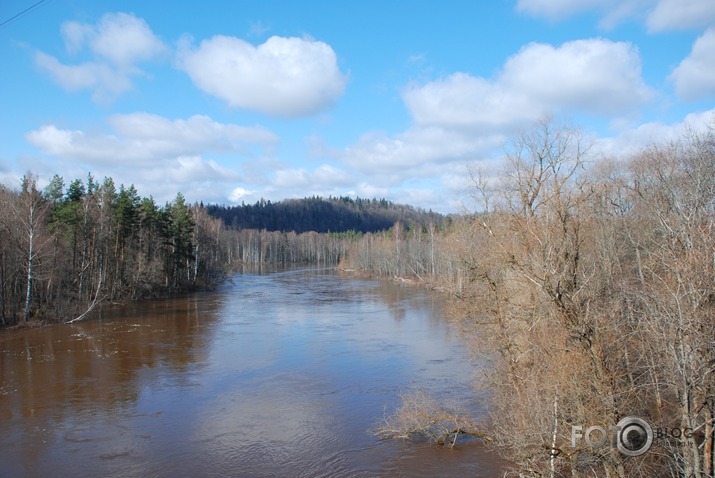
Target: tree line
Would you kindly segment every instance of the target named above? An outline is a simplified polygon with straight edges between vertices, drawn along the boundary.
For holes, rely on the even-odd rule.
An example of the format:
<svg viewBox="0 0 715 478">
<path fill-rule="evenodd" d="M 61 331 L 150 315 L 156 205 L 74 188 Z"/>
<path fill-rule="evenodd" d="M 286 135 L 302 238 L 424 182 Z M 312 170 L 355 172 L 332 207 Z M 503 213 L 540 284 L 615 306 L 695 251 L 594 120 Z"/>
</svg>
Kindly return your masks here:
<svg viewBox="0 0 715 478">
<path fill-rule="evenodd" d="M 90 174 L 85 181 L 77 179 L 68 185 L 56 174 L 41 191 L 36 176 L 28 172 L 18 190 L 0 185 L 0 325 L 7 326 L 31 320 L 66 322 L 81 319 L 100 303 L 130 300 L 216 286 L 230 270 L 240 264 L 291 263 L 337 264 L 345 250 L 345 237 L 308 232 L 300 234 L 248 229 L 228 229 L 221 220 L 210 216 L 205 207 L 189 204 L 180 192 L 173 201 L 160 205 L 151 197 L 141 197 L 134 186 L 117 186 L 110 177 L 99 183 Z"/>
<path fill-rule="evenodd" d="M 277 202 L 262 199 L 254 204 L 243 204 L 239 206 L 211 205 L 207 206 L 208 212 L 214 217 L 222 219 L 227 226 L 236 229 L 250 229 L 298 233 L 307 232 L 327 233 L 352 231 L 365 233 L 382 231 L 388 229 L 397 221 L 414 224 L 426 224 L 430 222 L 438 222 L 443 219 L 440 214 L 415 208 L 411 206 L 394 203 L 385 199 L 369 199 L 345 197 L 331 197 L 325 198 L 314 196 L 301 199 L 289 199 Z"/>
<path fill-rule="evenodd" d="M 17 191 L 4 187 L 0 188 L 0 313 L 2 324 L 9 325 L 32 318 L 66 321 L 77 317 L 103 301 L 134 299 L 160 293 L 214 285 L 221 276 L 221 257 L 217 242 L 223 225 L 199 208 L 188 205 L 181 193 L 170 203 L 160 207 L 151 197 L 141 198 L 134 186 L 117 188 L 110 177 L 99 183 L 90 175 L 85 182 L 75 179 L 66 188 L 62 177 L 54 176 L 44 190 L 38 189 L 38 177 L 28 173 Z"/>
<path fill-rule="evenodd" d="M 513 476 L 641 476 L 714 477 L 715 424 L 715 138 L 712 127 L 705 133 L 688 132 L 677 142 L 649 146 L 625 161 L 602 158 L 579 129 L 546 121 L 512 139 L 507 149 L 503 173 L 492 178 L 473 170 L 474 196 L 482 203 L 477 211 L 436 232 L 395 229 L 390 234 L 364 235 L 349 248 L 341 267 L 412 278 L 443 290 L 450 296 L 450 310 L 491 366 L 480 381 L 491 391 L 489 442 L 511 462 Z M 653 429 L 653 443 L 645 450 L 647 436 L 612 437 L 612 427 L 627 417 L 640 417 Z M 586 440 L 583 435 L 591 427 L 602 427 L 608 435 L 602 440 L 597 430 Z M 621 452 L 618 443 L 644 452 L 638 456 Z"/>
</svg>

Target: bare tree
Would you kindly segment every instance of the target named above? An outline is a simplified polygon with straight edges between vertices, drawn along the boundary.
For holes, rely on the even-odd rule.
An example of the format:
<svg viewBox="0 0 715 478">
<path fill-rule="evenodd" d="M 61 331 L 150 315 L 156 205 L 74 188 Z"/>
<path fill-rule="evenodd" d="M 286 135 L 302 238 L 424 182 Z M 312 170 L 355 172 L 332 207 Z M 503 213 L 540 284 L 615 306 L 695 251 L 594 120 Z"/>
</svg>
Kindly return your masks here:
<svg viewBox="0 0 715 478">
<path fill-rule="evenodd" d="M 704 134 L 690 133 L 677 143 L 650 147 L 628 161 L 615 161 L 596 157 L 586 137 L 577 129 L 544 119 L 509 142 L 504 160 L 505 168 L 500 180 L 485 180 L 485 174 L 471 174 L 483 209 L 463 217 L 437 237 L 430 231 L 429 251 L 420 235 L 405 234 L 397 252 L 395 237 L 374 234 L 353 244 L 349 258 L 354 266 L 383 275 L 391 275 L 396 263 L 405 270 L 436 271 L 431 281 L 450 294 L 450 311 L 469 335 L 474 348 L 493 364 L 480 383 L 491 392 L 490 442 L 514 464 L 514 476 L 662 476 L 712 478 L 715 429 L 715 143 L 712 130 Z M 642 416 L 660 430 L 676 430 L 669 438 L 662 436 L 652 444 L 652 452 L 636 457 L 624 457 L 616 441 L 605 440 L 601 448 L 572 443 L 572 426 L 614 426 L 625 416 Z M 401 408 L 385 421 L 382 433 L 394 436 L 438 436 L 432 429 L 438 406 L 423 397 L 408 397 Z"/>
<path fill-rule="evenodd" d="M 634 225 L 642 232 L 632 231 L 632 235 L 641 237 L 637 245 L 641 256 L 639 271 L 642 281 L 634 291 L 634 299 L 639 307 L 642 337 L 652 346 L 652 362 L 659 364 L 656 375 L 665 395 L 673 397 L 678 406 L 671 410 L 663 410 L 661 425 L 690 430 L 681 434 L 670 452 L 674 454 L 673 471 L 680 476 L 713 476 L 713 420 L 715 389 L 715 305 L 713 301 L 715 294 L 715 255 L 715 145 L 712 134 L 700 135 L 692 133 L 680 142 L 665 146 L 652 147 L 635 159 L 632 165 L 630 185 L 636 202 Z"/>
<path fill-rule="evenodd" d="M 602 289 L 598 248 L 591 231 L 594 223 L 590 207 L 592 189 L 586 179 L 586 165 L 592 158 L 590 144 L 579 130 L 543 119 L 535 127 L 517 136 L 508 144 L 503 177 L 486 203 L 493 207 L 474 219 L 472 229 L 482 227 L 483 233 L 472 232 L 474 251 L 462 257 L 475 293 L 470 294 L 465 317 L 478 322 L 487 335 L 488 349 L 500 351 L 487 385 L 497 392 L 494 409 L 495 444 L 517 462 L 523 471 L 557 476 L 562 469 L 576 473 L 582 466 L 597 466 L 610 476 L 626 476 L 622 461 L 614 446 L 599 450 L 582 449 L 566 451 L 571 423 L 617 423 L 619 415 L 616 380 L 619 372 L 611 360 L 616 324 L 610 321 L 606 310 L 610 298 L 600 293 Z M 482 193 L 488 192 L 481 181 L 476 185 Z"/>
<path fill-rule="evenodd" d="M 24 322 L 29 320 L 32 302 L 34 281 L 36 276 L 36 263 L 38 258 L 46 252 L 48 242 L 45 228 L 49 204 L 45 201 L 37 187 L 37 178 L 29 173 L 23 177 L 20 194 L 16 196 L 4 196 L 7 202 L 6 206 L 10 212 L 17 228 L 12 227 L 7 230 L 17 246 L 24 253 L 26 278 L 23 317 Z"/>
</svg>

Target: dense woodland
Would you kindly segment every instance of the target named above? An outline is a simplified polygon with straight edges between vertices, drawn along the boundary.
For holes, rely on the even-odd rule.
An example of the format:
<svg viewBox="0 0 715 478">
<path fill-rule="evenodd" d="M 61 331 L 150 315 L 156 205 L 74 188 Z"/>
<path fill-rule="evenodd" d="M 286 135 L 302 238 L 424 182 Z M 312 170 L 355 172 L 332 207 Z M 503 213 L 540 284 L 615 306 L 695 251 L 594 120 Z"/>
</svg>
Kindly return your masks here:
<svg viewBox="0 0 715 478">
<path fill-rule="evenodd" d="M 90 175 L 85 182 L 75 179 L 66 188 L 62 178 L 55 176 L 44 190 L 39 190 L 36 177 L 29 173 L 23 179 L 20 191 L 0 188 L 0 320 L 6 325 L 31 319 L 67 321 L 77 318 L 101 302 L 137 298 L 159 293 L 214 285 L 222 275 L 222 251 L 218 248 L 222 225 L 199 208 L 188 205 L 180 193 L 172 203 L 159 207 L 152 198 L 141 198 L 133 186 L 117 188 L 109 177 L 99 184 Z"/>
<path fill-rule="evenodd" d="M 98 304 L 142 298 L 213 286 L 219 283 L 231 269 L 241 264 L 288 263 L 337 264 L 345 250 L 347 237 L 353 235 L 283 232 L 249 229 L 233 230 L 226 228 L 221 220 L 211 217 L 204 207 L 188 204 L 180 192 L 171 203 L 159 205 L 150 197 L 141 197 L 133 186 L 116 186 L 110 177 L 99 183 L 90 175 L 85 181 L 75 180 L 68 185 L 56 175 L 43 190 L 38 189 L 38 178 L 27 173 L 18 191 L 0 185 L 0 325 L 54 321 L 65 322 L 81 319 Z"/>
<path fill-rule="evenodd" d="M 579 130 L 545 121 L 511 141 L 502 174 L 495 180 L 473 170 L 474 196 L 482 202 L 478 213 L 460 219 L 444 230 L 395 228 L 386 234 L 367 234 L 352 244 L 341 266 L 424 283 L 447 292 L 452 312 L 478 352 L 491 363 L 479 383 L 492 393 L 490 423 L 483 426 L 493 445 L 513 464 L 512 476 L 588 477 L 714 477 L 713 452 L 715 433 L 715 138 L 712 127 L 706 134 L 690 132 L 678 142 L 651 146 L 623 162 L 600 157 Z M 652 447 L 639 457 L 622 454 L 610 438 L 600 447 L 591 447 L 581 436 L 572 448 L 572 426 L 582 426 L 581 433 L 593 426 L 611 427 L 628 415 L 643 418 L 655 429 Z M 415 417 L 400 421 L 414 425 Z"/>
<path fill-rule="evenodd" d="M 442 216 L 385 201 L 343 198 L 291 200 L 273 204 L 262 200 L 257 205 L 233 208 L 188 204 L 180 192 L 171 203 L 159 205 L 150 197 L 141 197 L 134 187 L 116 186 L 110 177 L 99 183 L 90 175 L 85 181 L 77 179 L 66 185 L 62 177 L 54 176 L 43 190 L 38 189 L 38 179 L 28 172 L 18 191 L 0 185 L 0 325 L 12 325 L 32 319 L 65 322 L 85 317 L 85 313 L 101 303 L 128 300 L 214 286 L 232 269 L 239 265 L 303 263 L 337 265 L 352 240 L 362 235 L 361 230 L 389 229 L 398 217 L 421 223 L 442 220 Z"/>
<path fill-rule="evenodd" d="M 344 197 L 312 197 L 300 199 L 290 199 L 274 203 L 270 201 L 261 200 L 252 205 L 243 204 L 239 206 L 209 205 L 207 208 L 210 215 L 222 219 L 226 225 L 236 230 L 243 229 L 250 229 L 299 233 L 311 231 L 320 233 L 353 231 L 365 233 L 387 230 L 396 222 L 419 225 L 425 225 L 430 222 L 441 222 L 444 217 L 431 211 L 427 212 L 407 205 L 398 204 L 382 199 L 368 199 Z"/>
</svg>

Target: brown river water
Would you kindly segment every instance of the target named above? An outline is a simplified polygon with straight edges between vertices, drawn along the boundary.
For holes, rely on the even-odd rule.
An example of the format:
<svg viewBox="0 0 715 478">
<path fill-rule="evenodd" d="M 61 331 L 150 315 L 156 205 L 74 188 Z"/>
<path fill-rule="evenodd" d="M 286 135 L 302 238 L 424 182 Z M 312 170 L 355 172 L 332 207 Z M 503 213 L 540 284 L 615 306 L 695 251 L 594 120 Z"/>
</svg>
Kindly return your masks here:
<svg viewBox="0 0 715 478">
<path fill-rule="evenodd" d="M 468 442 L 453 449 L 423 443 L 377 439 L 370 431 L 384 415 L 399 406 L 401 394 L 419 388 L 458 403 L 477 416 L 486 416 L 471 381 L 481 365 L 469 357 L 460 338 L 442 317 L 438 297 L 419 288 L 342 276 L 331 270 L 297 269 L 239 274 L 216 291 L 198 293 L 178 298 L 145 301 L 98 311 L 91 319 L 70 325 L 0 331 L 0 477 L 301 477 L 442 476 L 499 477 L 499 461 L 480 441 Z"/>
</svg>

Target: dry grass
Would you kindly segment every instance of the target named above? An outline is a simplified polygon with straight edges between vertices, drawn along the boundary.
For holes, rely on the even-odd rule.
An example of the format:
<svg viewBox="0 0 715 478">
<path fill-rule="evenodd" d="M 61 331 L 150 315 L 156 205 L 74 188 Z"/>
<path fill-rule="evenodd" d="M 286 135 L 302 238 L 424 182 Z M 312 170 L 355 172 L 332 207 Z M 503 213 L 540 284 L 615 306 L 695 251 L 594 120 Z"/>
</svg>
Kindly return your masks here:
<svg viewBox="0 0 715 478">
<path fill-rule="evenodd" d="M 424 440 L 441 445 L 456 446 L 459 436 L 469 436 L 484 439 L 489 439 L 487 435 L 479 430 L 477 424 L 458 409 L 439 404 L 431 395 L 422 390 L 417 390 L 402 396 L 402 405 L 391 415 L 385 415 L 381 423 L 374 430 L 375 435 L 384 439 Z"/>
</svg>

